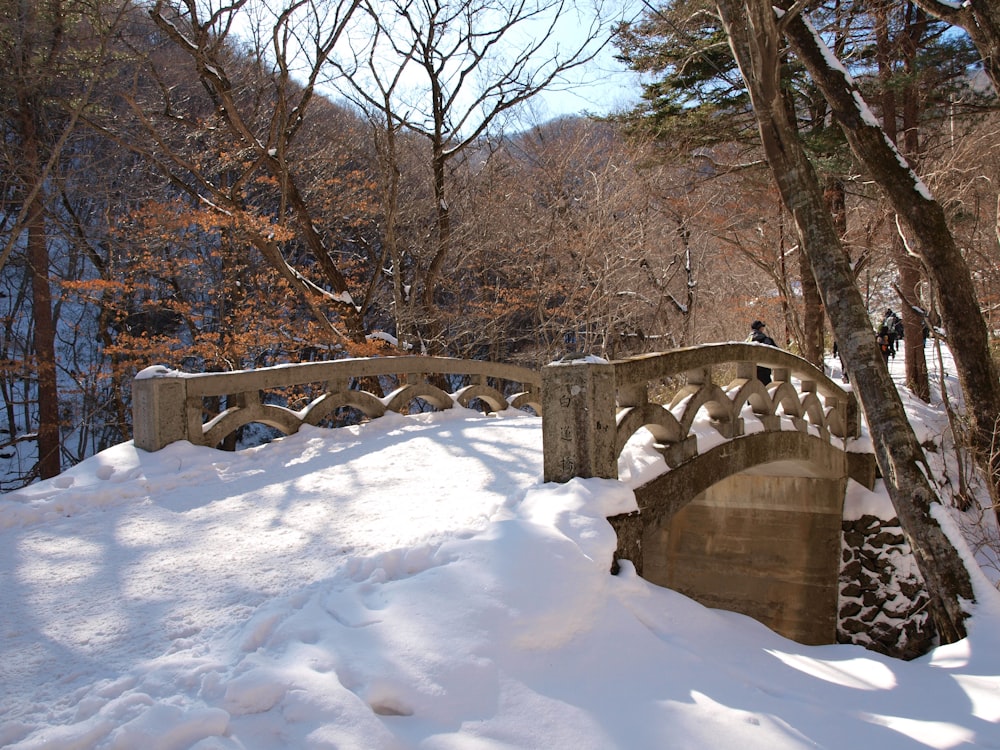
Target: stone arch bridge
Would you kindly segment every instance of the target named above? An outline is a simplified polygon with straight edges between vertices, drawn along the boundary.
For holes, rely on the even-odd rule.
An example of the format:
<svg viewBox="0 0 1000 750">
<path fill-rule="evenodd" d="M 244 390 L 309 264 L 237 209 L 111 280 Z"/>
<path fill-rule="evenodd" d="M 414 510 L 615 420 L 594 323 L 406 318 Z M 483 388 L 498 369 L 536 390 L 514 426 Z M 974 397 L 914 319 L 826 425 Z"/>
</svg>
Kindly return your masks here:
<svg viewBox="0 0 1000 750">
<path fill-rule="evenodd" d="M 614 568 L 627 558 L 644 578 L 687 594 L 707 605 L 748 614 L 791 639 L 813 644 L 835 642 L 837 628 L 843 506 L 849 477 L 871 488 L 875 479 L 874 455 L 848 452 L 851 439 L 860 434 L 860 415 L 855 397 L 805 360 L 778 349 L 757 344 L 727 343 L 681 349 L 611 362 L 583 360 L 552 364 L 543 370 L 544 460 L 546 481 L 565 481 L 575 476 L 617 478 L 619 454 L 638 429 L 649 430 L 669 470 L 636 489 L 639 512 L 610 519 L 619 539 Z M 651 403 L 650 391 L 663 382 L 680 382 L 667 404 Z M 772 368 L 772 382 L 765 386 L 756 377 L 757 365 Z M 716 439 L 698 435 L 706 416 Z"/>
<path fill-rule="evenodd" d="M 628 559 L 645 578 L 685 593 L 708 605 L 749 614 L 787 636 L 805 643 L 832 643 L 836 637 L 841 520 L 848 477 L 871 487 L 876 477 L 872 455 L 848 452 L 848 442 L 859 434 L 860 420 L 855 398 L 803 359 L 781 350 L 756 344 L 726 343 L 692 347 L 609 362 L 589 357 L 563 359 L 537 371 L 500 363 L 418 356 L 355 359 L 286 365 L 239 372 L 188 374 L 157 367 L 145 370 L 133 381 L 133 417 L 135 446 L 152 452 L 178 439 L 213 447 L 242 426 L 259 421 L 289 435 L 305 424 L 322 425 L 348 408 L 374 419 L 390 411 L 406 413 L 416 399 L 435 409 L 474 404 L 490 411 L 528 407 L 542 418 L 545 481 L 564 482 L 576 477 L 618 478 L 618 459 L 630 438 L 642 429 L 649 431 L 669 470 L 635 490 L 640 511 L 609 519 L 620 538 L 612 569 Z M 299 409 L 268 396 L 275 391 L 294 392 Z M 772 367 L 773 381 L 766 386 L 756 379 L 757 365 Z M 717 438 L 700 447 L 699 430 L 707 424 Z M 650 393 L 672 392 L 668 403 L 660 404 Z"/>
</svg>

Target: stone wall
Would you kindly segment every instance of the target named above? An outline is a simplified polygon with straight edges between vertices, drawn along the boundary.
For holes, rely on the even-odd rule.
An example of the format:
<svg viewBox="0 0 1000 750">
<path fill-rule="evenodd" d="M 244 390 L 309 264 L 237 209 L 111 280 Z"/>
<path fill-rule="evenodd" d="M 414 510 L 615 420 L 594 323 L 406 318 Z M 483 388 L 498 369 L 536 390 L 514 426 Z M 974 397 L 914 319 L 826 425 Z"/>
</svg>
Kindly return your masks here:
<svg viewBox="0 0 1000 750">
<path fill-rule="evenodd" d="M 910 659 L 923 655 L 934 645 L 936 634 L 927 609 L 928 597 L 910 548 L 903 535 L 897 519 L 884 520 L 872 515 L 864 515 L 856 520 L 843 520 L 841 567 L 839 593 L 837 639 L 839 643 L 853 643 L 897 658 Z"/>
</svg>

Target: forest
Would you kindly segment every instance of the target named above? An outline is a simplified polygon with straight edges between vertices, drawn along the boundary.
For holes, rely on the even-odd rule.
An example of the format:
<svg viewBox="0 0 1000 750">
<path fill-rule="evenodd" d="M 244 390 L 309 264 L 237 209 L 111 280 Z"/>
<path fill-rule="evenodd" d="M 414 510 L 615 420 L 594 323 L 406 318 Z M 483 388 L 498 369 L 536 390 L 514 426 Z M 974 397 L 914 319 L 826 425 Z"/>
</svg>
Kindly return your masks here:
<svg viewBox="0 0 1000 750">
<path fill-rule="evenodd" d="M 756 0 L 669 0 L 624 20 L 611 2 L 475 0 L 5 0 L 0 18 L 4 141 L 0 274 L 1 491 L 22 487 L 131 437 L 130 379 L 155 363 L 190 372 L 240 370 L 283 363 L 413 352 L 541 366 L 570 351 L 612 358 L 709 342 L 746 339 L 752 319 L 766 320 L 778 344 L 818 364 L 836 339 L 847 358 L 869 421 L 879 419 L 873 331 L 887 307 L 902 314 L 907 377 L 916 394 L 930 396 L 924 329 L 955 348 L 969 413 L 955 416 L 975 463 L 997 476 L 997 355 L 1000 332 L 1000 122 L 995 91 L 1000 63 L 1000 20 L 988 0 L 956 6 L 943 0 L 796 2 L 782 16 Z M 541 93 L 562 86 L 606 48 L 643 82 L 643 99 L 629 111 L 543 119 L 531 107 Z M 805 161 L 781 166 L 775 135 L 784 127 Z M 805 221 L 821 214 L 823 232 Z"/>
</svg>

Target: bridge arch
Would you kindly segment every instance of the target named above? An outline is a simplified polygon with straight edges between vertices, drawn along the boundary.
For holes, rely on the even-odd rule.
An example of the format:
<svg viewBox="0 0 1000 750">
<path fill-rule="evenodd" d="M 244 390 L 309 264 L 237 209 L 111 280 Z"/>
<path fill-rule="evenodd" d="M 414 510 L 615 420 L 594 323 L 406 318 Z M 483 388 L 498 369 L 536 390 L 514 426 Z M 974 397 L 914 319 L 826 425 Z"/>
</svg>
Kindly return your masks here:
<svg viewBox="0 0 1000 750">
<path fill-rule="evenodd" d="M 808 644 L 832 643 L 836 641 L 843 506 L 848 477 L 853 476 L 867 485 L 873 477 L 870 466 L 819 437 L 798 431 L 771 432 L 761 431 L 726 441 L 694 457 L 635 490 L 639 512 L 609 519 L 619 535 L 615 566 L 627 558 L 639 574 L 651 582 L 677 590 L 709 606 L 747 614 L 789 638 Z"/>
<path fill-rule="evenodd" d="M 613 571 L 627 558 L 643 577 L 687 594 L 711 606 L 749 614 L 786 636 L 805 643 L 833 643 L 836 638 L 841 529 L 846 485 L 851 475 L 872 486 L 875 462 L 846 452 L 848 441 L 860 433 L 860 418 L 855 397 L 808 362 L 780 349 L 751 344 L 725 343 L 680 349 L 610 362 L 585 358 L 552 364 L 543 370 L 543 438 L 546 481 L 564 481 L 572 476 L 617 478 L 619 457 L 631 436 L 642 428 L 650 432 L 669 469 L 636 491 L 639 512 L 609 519 L 619 535 Z M 684 383 L 668 404 L 651 403 L 649 384 L 667 379 Z M 706 423 L 727 440 L 701 453 L 694 423 Z M 766 385 L 755 378 L 758 364 L 773 368 L 773 381 Z"/>
<path fill-rule="evenodd" d="M 739 474 L 768 471 L 776 476 L 802 476 L 827 479 L 845 479 L 850 473 L 848 454 L 823 439 L 797 431 L 760 431 L 721 443 L 655 478 L 636 490 L 637 497 L 647 499 L 646 505 L 650 513 L 669 516 L 681 509 L 695 497 L 720 481 Z M 867 483 L 860 473 L 858 478 Z"/>
</svg>

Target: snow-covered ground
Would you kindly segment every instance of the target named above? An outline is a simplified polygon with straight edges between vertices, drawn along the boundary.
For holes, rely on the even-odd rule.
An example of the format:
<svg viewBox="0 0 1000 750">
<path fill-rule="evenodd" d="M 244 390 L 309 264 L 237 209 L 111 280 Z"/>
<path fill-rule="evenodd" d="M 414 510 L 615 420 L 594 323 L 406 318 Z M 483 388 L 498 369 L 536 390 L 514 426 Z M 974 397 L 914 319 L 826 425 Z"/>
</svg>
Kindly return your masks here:
<svg viewBox="0 0 1000 750">
<path fill-rule="evenodd" d="M 851 646 L 802 647 L 742 615 L 707 609 L 680 594 L 648 584 L 628 569 L 615 578 L 607 570 L 616 541 L 605 516 L 635 507 L 627 483 L 581 479 L 563 485 L 541 484 L 541 421 L 512 413 L 493 418 L 458 408 L 448 413 L 403 417 L 392 414 L 359 427 L 336 430 L 304 429 L 300 434 L 234 455 L 178 443 L 152 455 L 121 444 L 46 482 L 0 498 L 0 746 L 15 748 L 195 748 L 202 750 L 302 748 L 621 749 L 1000 747 L 1000 596 L 978 566 L 973 573 L 977 596 L 968 638 L 909 663 Z M 658 456 L 636 440 L 622 460 L 622 475 L 632 483 L 657 467 Z M 945 429 L 941 409 L 906 401 L 921 439 L 938 440 Z M 868 493 L 852 483 L 851 504 L 884 508 L 884 492 Z M 952 535 L 964 520 L 944 511 L 941 518 Z"/>
</svg>

